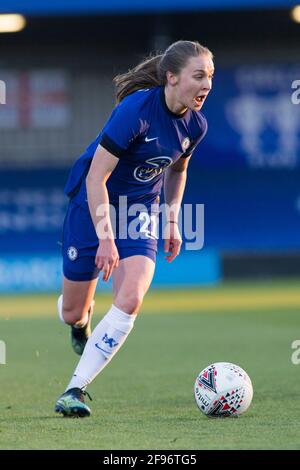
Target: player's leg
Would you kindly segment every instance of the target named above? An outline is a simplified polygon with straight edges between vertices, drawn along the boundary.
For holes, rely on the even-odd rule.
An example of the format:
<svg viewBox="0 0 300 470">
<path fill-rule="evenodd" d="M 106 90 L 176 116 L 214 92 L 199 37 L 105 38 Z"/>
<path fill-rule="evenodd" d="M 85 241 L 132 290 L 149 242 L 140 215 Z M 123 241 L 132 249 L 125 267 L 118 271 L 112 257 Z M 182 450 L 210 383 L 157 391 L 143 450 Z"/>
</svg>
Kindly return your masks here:
<svg viewBox="0 0 300 470">
<path fill-rule="evenodd" d="M 132 329 L 143 298 L 148 289 L 153 277 L 155 265 L 153 261 L 149 257 L 137 255 L 122 259 L 119 263 L 119 267 L 115 269 L 113 276 L 114 282 L 114 302 L 107 313 L 93 331 L 77 367 L 73 378 L 68 388 L 74 387 L 85 388 L 93 379 L 100 372 L 119 349 Z"/>
<path fill-rule="evenodd" d="M 72 378 L 66 390 L 65 394 L 58 400 L 56 410 L 60 412 L 61 401 L 70 400 L 72 406 L 68 408 L 66 415 L 87 416 L 91 413 L 89 409 L 82 411 L 82 405 L 74 400 L 73 394 L 82 392 L 85 388 L 104 368 L 120 348 L 125 341 L 133 327 L 138 312 L 142 303 L 144 297 L 151 283 L 155 267 L 155 253 L 152 259 L 148 256 L 141 255 L 131 256 L 120 260 L 118 268 L 115 269 L 113 274 L 114 292 L 114 303 L 106 314 L 94 330 L 86 345 L 85 349 Z M 77 413 L 79 408 L 81 414 Z M 81 394 L 81 401 L 84 399 Z"/>
<path fill-rule="evenodd" d="M 94 295 L 97 284 L 98 278 L 86 281 L 74 281 L 67 279 L 64 275 L 63 280 L 63 294 L 59 297 L 58 305 L 59 315 L 62 321 L 71 325 L 71 335 L 72 347 L 77 354 L 81 355 L 91 334 L 91 329 L 90 327 L 94 304 Z M 61 413 L 65 416 L 77 416 L 82 417 L 91 415 L 89 407 L 85 404 L 84 399 L 85 391 L 75 388 L 67 394 L 63 394 L 57 402 L 55 407 L 55 411 Z"/>
<path fill-rule="evenodd" d="M 77 354 L 81 355 L 88 339 L 91 334 L 91 322 L 94 306 L 94 295 L 98 279 L 93 279 L 89 281 L 72 281 L 63 276 L 63 293 L 58 300 L 58 313 L 61 320 L 65 323 L 71 326 L 71 342 L 73 349 Z"/>
<path fill-rule="evenodd" d="M 153 278 L 155 267 L 155 257 L 151 258 L 147 256 L 137 255 L 122 259 L 119 266 L 113 273 L 113 303 L 116 307 L 130 315 L 138 313 L 142 304 L 145 295 L 149 288 Z"/>
<path fill-rule="evenodd" d="M 67 324 L 79 326 L 86 323 L 89 310 L 94 298 L 94 295 L 98 280 L 98 278 L 86 281 L 72 281 L 63 276 L 63 294 L 59 297 L 58 307 L 60 319 Z"/>
<path fill-rule="evenodd" d="M 67 324 L 71 326 L 71 337 L 73 349 L 76 353 L 81 355 L 87 340 L 90 335 L 90 324 L 94 303 L 93 299 L 99 272 L 95 265 L 95 256 L 97 249 L 98 241 L 89 212 L 75 203 L 70 202 L 68 208 L 64 222 L 63 229 L 62 247 L 63 267 L 63 294 L 59 297 L 57 306 L 60 319 Z"/>
</svg>

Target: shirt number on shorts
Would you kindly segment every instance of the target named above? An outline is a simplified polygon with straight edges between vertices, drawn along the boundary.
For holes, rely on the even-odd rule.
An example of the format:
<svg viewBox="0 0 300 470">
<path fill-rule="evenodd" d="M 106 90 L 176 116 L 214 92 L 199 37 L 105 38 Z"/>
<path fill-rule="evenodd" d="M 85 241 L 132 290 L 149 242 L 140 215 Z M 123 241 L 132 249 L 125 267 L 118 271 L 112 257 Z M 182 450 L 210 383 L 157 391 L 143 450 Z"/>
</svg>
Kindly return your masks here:
<svg viewBox="0 0 300 470">
<path fill-rule="evenodd" d="M 157 231 L 158 227 L 158 214 L 152 214 L 151 216 L 146 212 L 141 212 L 139 215 L 139 220 L 141 223 L 140 229 L 140 233 L 144 234 L 147 238 L 156 239 L 158 239 L 158 235 Z"/>
</svg>

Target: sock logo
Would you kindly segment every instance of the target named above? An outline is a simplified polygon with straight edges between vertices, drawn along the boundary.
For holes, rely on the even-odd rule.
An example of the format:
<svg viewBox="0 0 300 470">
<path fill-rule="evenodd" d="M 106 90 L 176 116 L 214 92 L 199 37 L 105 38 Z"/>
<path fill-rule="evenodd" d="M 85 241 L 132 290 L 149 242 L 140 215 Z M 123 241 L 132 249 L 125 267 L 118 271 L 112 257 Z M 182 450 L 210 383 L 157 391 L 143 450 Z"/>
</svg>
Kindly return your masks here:
<svg viewBox="0 0 300 470">
<path fill-rule="evenodd" d="M 108 345 L 111 349 L 117 346 L 119 343 L 116 342 L 113 338 L 109 338 L 106 332 L 101 340 L 104 344 L 104 345 Z M 112 350 L 108 351 L 102 348 L 99 344 L 100 343 L 96 343 L 95 346 L 99 349 L 106 353 L 111 353 L 111 351 Z"/>
<path fill-rule="evenodd" d="M 108 344 L 111 348 L 116 346 L 119 344 L 112 338 L 108 338 L 108 336 L 109 335 L 105 334 L 102 339 L 102 341 L 106 344 Z"/>
</svg>

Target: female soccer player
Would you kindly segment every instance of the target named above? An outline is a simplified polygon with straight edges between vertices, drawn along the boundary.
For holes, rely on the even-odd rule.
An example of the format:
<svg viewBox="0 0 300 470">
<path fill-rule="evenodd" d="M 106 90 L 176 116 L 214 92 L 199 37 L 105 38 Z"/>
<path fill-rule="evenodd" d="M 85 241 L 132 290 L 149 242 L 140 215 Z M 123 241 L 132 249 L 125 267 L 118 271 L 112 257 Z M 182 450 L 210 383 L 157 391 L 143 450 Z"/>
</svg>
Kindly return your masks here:
<svg viewBox="0 0 300 470">
<path fill-rule="evenodd" d="M 200 110 L 212 86 L 212 78 L 214 69 L 212 52 L 197 42 L 179 41 L 169 46 L 165 52 L 144 61 L 128 72 L 115 78 L 117 104 L 102 131 L 73 166 L 65 190 L 70 200 L 64 224 L 63 243 L 63 293 L 58 302 L 59 315 L 62 321 L 71 326 L 73 349 L 82 356 L 68 386 L 56 403 L 55 411 L 67 416 L 89 417 L 91 411 L 84 401 L 85 388 L 103 369 L 123 344 L 133 327 L 136 317 L 153 277 L 157 250 L 157 238 L 153 232 L 152 223 L 164 179 L 165 204 L 173 207 L 166 224 L 164 247 L 167 261 L 171 263 L 180 252 L 181 238 L 178 226 L 178 216 L 186 181 L 187 166 L 193 151 L 207 131 L 207 122 Z M 105 282 L 113 275 L 113 304 L 91 335 L 90 326 L 94 303 L 93 299 L 100 270 Z M 126 195 L 129 209 L 135 203 L 144 204 L 138 213 L 139 224 L 135 224 L 139 237 L 124 235 L 124 230 L 134 222 L 132 215 L 128 215 L 124 201 Z M 116 213 L 116 223 L 114 228 L 109 203 Z"/>
</svg>

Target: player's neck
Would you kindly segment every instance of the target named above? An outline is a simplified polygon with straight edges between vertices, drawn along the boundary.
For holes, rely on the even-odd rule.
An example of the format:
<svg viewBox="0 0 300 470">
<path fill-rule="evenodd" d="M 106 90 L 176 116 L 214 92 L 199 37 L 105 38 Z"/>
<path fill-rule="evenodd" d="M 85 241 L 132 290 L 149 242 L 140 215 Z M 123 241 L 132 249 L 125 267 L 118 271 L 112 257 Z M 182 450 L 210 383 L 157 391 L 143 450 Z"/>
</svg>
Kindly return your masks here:
<svg viewBox="0 0 300 470">
<path fill-rule="evenodd" d="M 172 92 L 171 88 L 165 87 L 164 89 L 165 99 L 166 105 L 171 112 L 177 115 L 179 115 L 184 114 L 187 110 L 187 108 L 182 107 L 182 106 L 178 101 Z"/>
</svg>

